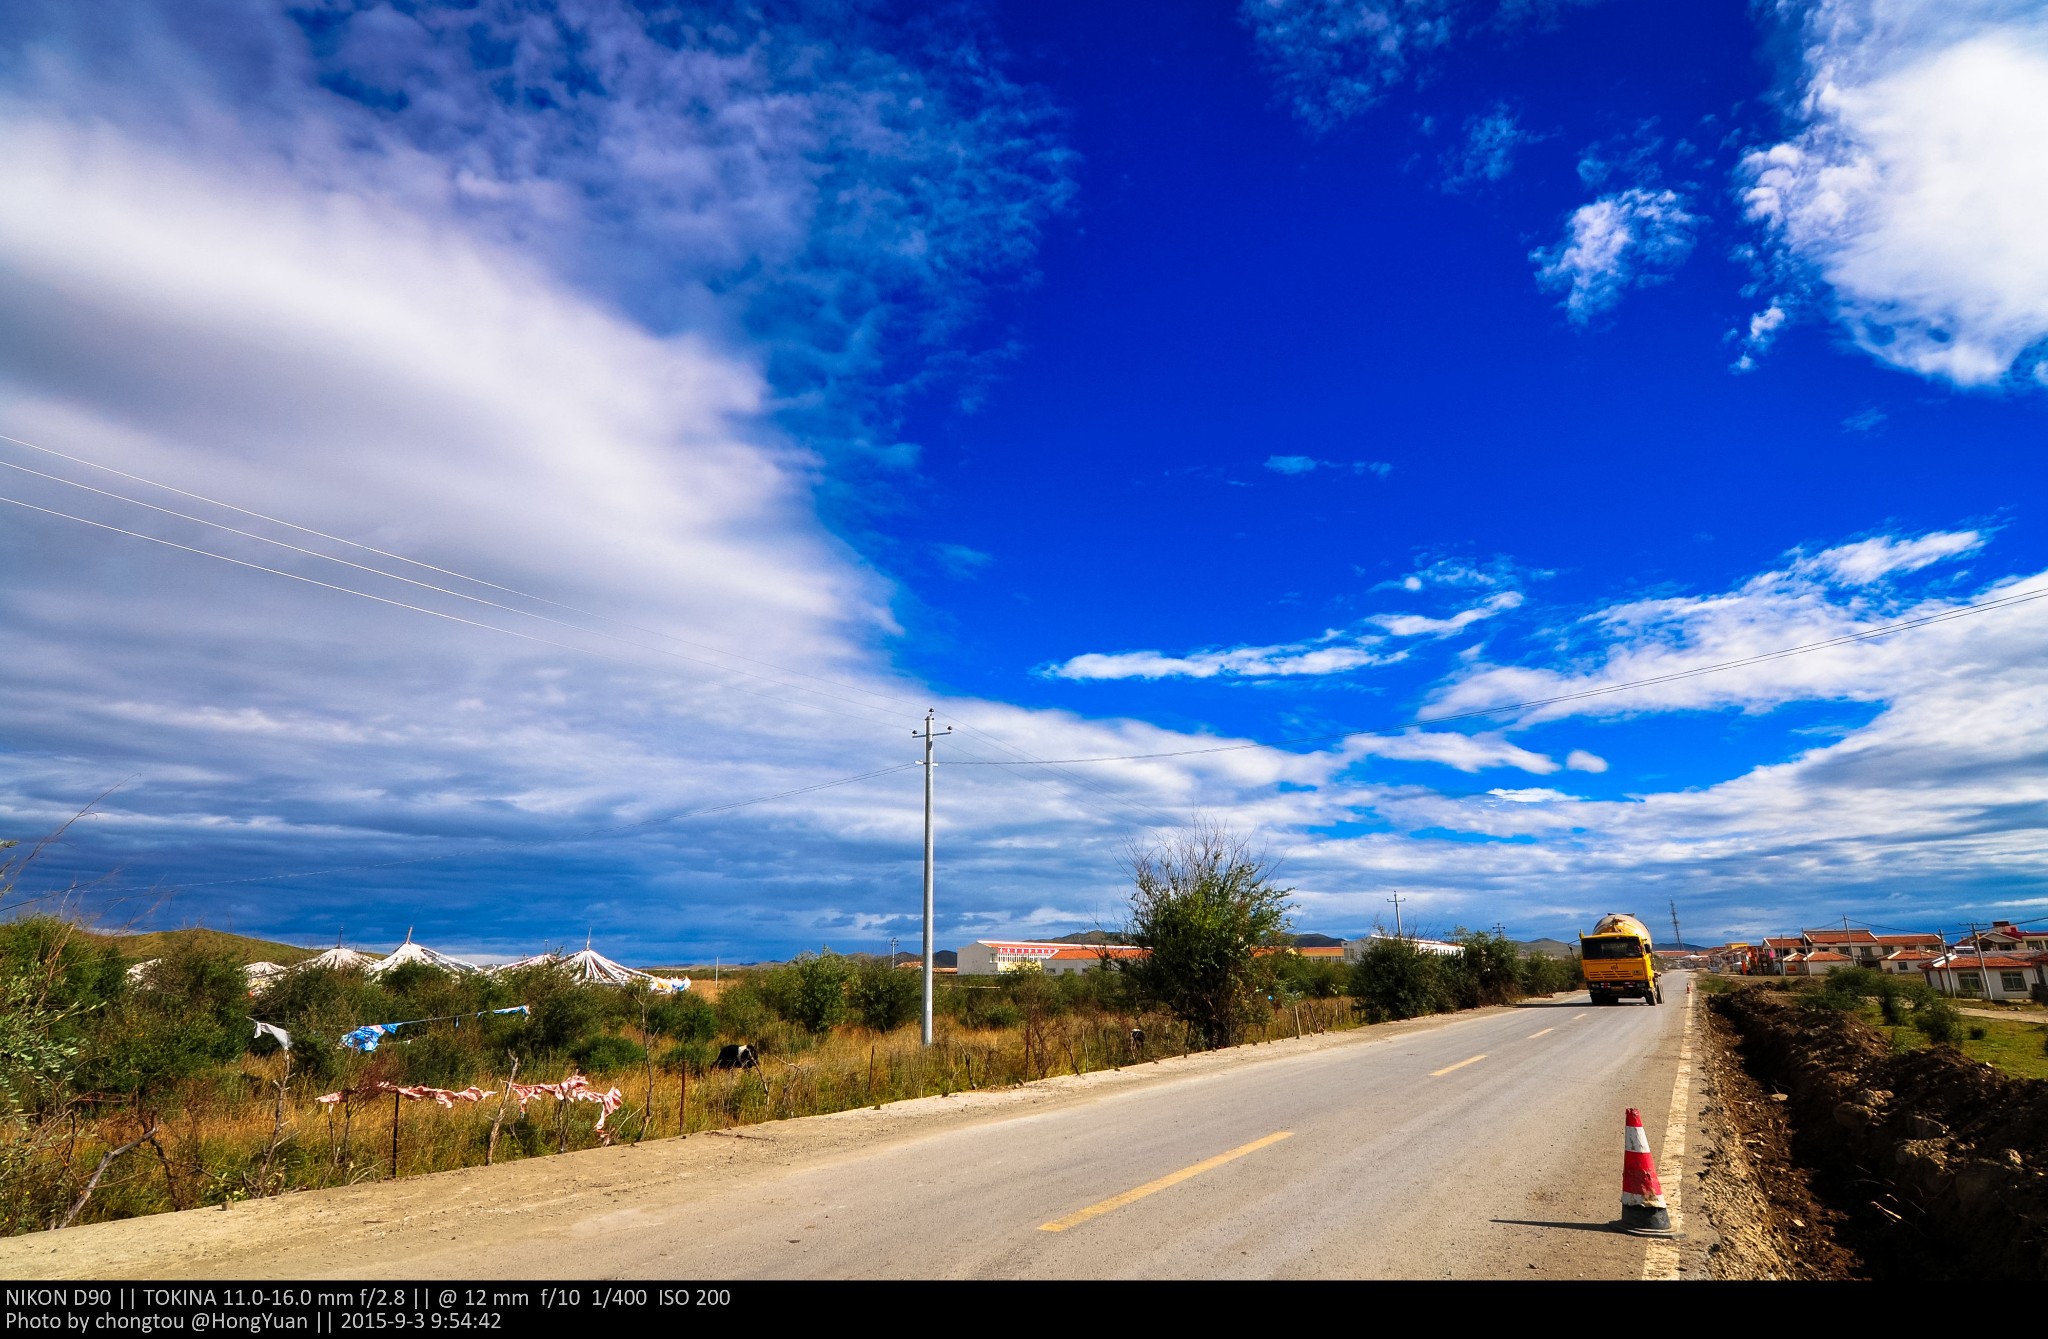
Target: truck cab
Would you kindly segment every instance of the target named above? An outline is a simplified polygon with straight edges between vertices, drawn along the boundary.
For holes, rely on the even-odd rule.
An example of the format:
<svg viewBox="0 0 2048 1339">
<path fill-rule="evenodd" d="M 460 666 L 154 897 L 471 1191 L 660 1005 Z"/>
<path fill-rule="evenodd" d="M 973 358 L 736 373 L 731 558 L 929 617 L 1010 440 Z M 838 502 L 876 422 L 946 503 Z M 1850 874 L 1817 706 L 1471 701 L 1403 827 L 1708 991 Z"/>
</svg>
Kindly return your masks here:
<svg viewBox="0 0 2048 1339">
<path fill-rule="evenodd" d="M 1603 916 L 1590 934 L 1579 935 L 1582 971 L 1593 1003 L 1603 1005 L 1618 1003 L 1621 998 L 1634 997 L 1652 1005 L 1663 1003 L 1648 930 L 1638 918 L 1619 913 Z"/>
</svg>

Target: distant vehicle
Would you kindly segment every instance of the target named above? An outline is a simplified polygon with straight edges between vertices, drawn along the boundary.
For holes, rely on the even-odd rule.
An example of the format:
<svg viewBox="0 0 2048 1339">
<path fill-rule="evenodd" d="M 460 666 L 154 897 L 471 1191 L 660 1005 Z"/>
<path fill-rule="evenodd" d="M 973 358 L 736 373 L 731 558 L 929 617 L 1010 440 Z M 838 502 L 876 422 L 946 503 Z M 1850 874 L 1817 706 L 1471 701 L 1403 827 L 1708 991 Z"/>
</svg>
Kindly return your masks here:
<svg viewBox="0 0 2048 1339">
<path fill-rule="evenodd" d="M 1603 917 L 1589 934 L 1580 935 L 1581 966 L 1593 1003 L 1603 1005 L 1616 1003 L 1623 997 L 1637 997 L 1650 1004 L 1662 1004 L 1662 994 L 1651 949 L 1651 934 L 1635 916 L 1615 913 Z"/>
</svg>

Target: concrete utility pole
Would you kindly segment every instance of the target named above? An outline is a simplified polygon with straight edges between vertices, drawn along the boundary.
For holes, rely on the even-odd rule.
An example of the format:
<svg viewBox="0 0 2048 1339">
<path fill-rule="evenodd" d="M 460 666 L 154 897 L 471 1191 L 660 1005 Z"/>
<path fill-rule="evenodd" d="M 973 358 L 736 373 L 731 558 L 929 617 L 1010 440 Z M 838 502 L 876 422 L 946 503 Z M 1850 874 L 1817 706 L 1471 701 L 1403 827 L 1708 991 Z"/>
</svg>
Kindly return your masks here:
<svg viewBox="0 0 2048 1339">
<path fill-rule="evenodd" d="M 1987 966 L 1983 941 L 1975 921 L 1970 923 L 1971 937 L 1975 947 L 1979 965 L 1980 989 L 1983 996 L 1987 1001 L 1991 999 L 1991 990 L 1989 982 L 1989 970 Z"/>
<path fill-rule="evenodd" d="M 928 709 L 923 732 L 913 731 L 913 736 L 923 740 L 924 756 L 923 958 L 922 963 L 922 1044 L 927 1047 L 933 1044 L 934 958 L 934 833 L 933 824 L 934 738 L 952 733 L 951 726 L 940 732 L 934 732 L 935 710 Z"/>
<path fill-rule="evenodd" d="M 1674 933 L 1673 947 L 1675 951 L 1683 951 L 1684 943 L 1680 927 L 1679 919 L 1675 904 L 1675 900 L 1671 900 L 1669 904 Z"/>
<path fill-rule="evenodd" d="M 1405 937 L 1402 927 L 1400 905 L 1405 900 L 1397 893 L 1388 899 L 1394 906 L 1396 921 L 1396 937 Z"/>
</svg>

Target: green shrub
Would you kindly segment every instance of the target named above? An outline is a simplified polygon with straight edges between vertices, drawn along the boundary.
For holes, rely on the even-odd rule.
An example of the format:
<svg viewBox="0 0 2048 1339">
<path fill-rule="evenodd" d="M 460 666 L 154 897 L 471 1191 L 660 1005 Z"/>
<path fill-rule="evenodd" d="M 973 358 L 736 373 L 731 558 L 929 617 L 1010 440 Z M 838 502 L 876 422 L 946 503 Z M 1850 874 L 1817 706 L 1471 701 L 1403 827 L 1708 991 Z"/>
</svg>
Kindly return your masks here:
<svg viewBox="0 0 2048 1339">
<path fill-rule="evenodd" d="M 1984 1040 L 1988 1034 L 1987 1029 L 1981 1025 L 1970 1025 L 1967 1030 L 1968 1040 L 1979 1041 Z"/>
<path fill-rule="evenodd" d="M 1513 1002 L 1521 997 L 1522 968 L 1514 944 L 1503 935 L 1459 930 L 1452 936 L 1462 947 L 1462 953 L 1448 960 L 1448 984 L 1459 1008 L 1469 1008 Z"/>
<path fill-rule="evenodd" d="M 719 1021 L 716 1008 L 700 995 L 685 991 L 663 996 L 650 1003 L 647 1012 L 647 1027 L 654 1035 L 681 1041 L 707 1041 L 717 1033 Z"/>
<path fill-rule="evenodd" d="M 1014 1027 L 1022 1020 L 1024 1011 L 1005 993 L 993 990 L 971 992 L 963 1016 L 968 1026 L 977 1028 L 1004 1029 Z"/>
<path fill-rule="evenodd" d="M 1451 1010 L 1456 1005 L 1447 977 L 1444 958 L 1421 950 L 1406 938 L 1374 936 L 1353 965 L 1349 991 L 1369 1023 L 1410 1018 Z"/>
<path fill-rule="evenodd" d="M 670 1074 L 686 1070 L 692 1074 L 701 1074 L 710 1067 L 717 1054 L 717 1048 L 707 1041 L 684 1041 L 665 1049 L 658 1062 L 659 1067 Z"/>
<path fill-rule="evenodd" d="M 1340 963 L 1323 958 L 1306 958 L 1293 954 L 1280 954 L 1277 972 L 1278 983 L 1292 994 L 1308 998 L 1327 999 L 1341 996 L 1345 991 L 1348 979 L 1347 969 Z"/>
<path fill-rule="evenodd" d="M 599 1035 L 580 1042 L 571 1053 L 584 1072 L 596 1074 L 609 1074 L 644 1065 L 647 1055 L 645 1048 L 628 1038 L 616 1035 Z"/>
<path fill-rule="evenodd" d="M 762 995 L 779 1016 L 813 1033 L 823 1033 L 846 1017 L 847 987 L 854 970 L 844 956 L 828 953 L 802 954 L 768 973 L 761 986 Z"/>
<path fill-rule="evenodd" d="M 1576 988 L 1581 984 L 1579 965 L 1575 958 L 1550 956 L 1532 953 L 1521 959 L 1522 987 L 1525 994 L 1532 995 L 1547 995 Z"/>
<path fill-rule="evenodd" d="M 1913 1026 L 1933 1043 L 1953 1046 L 1961 1032 L 1962 1016 L 1957 1008 L 1945 999 L 1934 997 L 1915 1009 L 1912 1018 Z"/>
<path fill-rule="evenodd" d="M 1133 856 L 1127 942 L 1150 950 L 1145 956 L 1112 959 L 1134 1003 L 1155 1005 L 1197 1030 L 1208 1048 L 1233 1045 L 1247 1024 L 1266 1015 L 1278 955 L 1261 955 L 1255 950 L 1281 942 L 1287 931 L 1290 890 L 1276 884 L 1271 860 L 1252 850 L 1246 839 L 1210 822 L 1200 821 Z"/>
<path fill-rule="evenodd" d="M 880 1032 L 890 1032 L 905 1025 L 920 1015 L 922 1000 L 922 972 L 893 968 L 885 960 L 876 959 L 864 963 L 855 971 L 847 989 L 847 1001 L 855 1019 L 862 1026 Z"/>
<path fill-rule="evenodd" d="M 717 1033 L 731 1039 L 745 1041 L 755 1038 L 764 1032 L 771 1017 L 771 1011 L 759 988 L 749 980 L 726 986 L 716 1003 Z"/>
<path fill-rule="evenodd" d="M 406 1083 L 454 1089 L 464 1088 L 474 1082 L 482 1059 L 475 1044 L 453 1029 L 442 1025 L 400 1042 L 386 1044 Z"/>
</svg>

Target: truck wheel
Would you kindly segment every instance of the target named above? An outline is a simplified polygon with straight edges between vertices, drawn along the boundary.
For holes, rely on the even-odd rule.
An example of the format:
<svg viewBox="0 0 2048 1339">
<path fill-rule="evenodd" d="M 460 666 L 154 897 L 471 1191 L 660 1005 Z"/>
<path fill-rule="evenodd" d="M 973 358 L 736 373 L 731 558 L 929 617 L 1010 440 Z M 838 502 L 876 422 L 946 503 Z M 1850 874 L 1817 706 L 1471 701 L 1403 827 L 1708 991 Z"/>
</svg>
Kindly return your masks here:
<svg viewBox="0 0 2048 1339">
<path fill-rule="evenodd" d="M 1652 1005 L 1661 1005 L 1663 1000 L 1661 984 L 1654 988 L 1649 1000 Z"/>
</svg>

